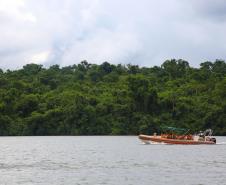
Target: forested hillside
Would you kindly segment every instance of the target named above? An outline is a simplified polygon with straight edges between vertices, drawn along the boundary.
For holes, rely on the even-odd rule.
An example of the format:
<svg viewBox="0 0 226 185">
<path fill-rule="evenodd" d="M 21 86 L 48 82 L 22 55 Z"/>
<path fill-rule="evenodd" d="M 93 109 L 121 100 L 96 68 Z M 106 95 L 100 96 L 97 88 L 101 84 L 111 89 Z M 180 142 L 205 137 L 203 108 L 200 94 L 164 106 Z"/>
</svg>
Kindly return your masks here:
<svg viewBox="0 0 226 185">
<path fill-rule="evenodd" d="M 150 134 L 159 130 L 161 125 L 165 125 L 186 128 L 196 131 L 211 127 L 216 135 L 226 135 L 226 65 L 225 61 L 219 60 L 201 63 L 199 68 L 190 67 L 188 62 L 181 60 L 167 60 L 162 65 L 148 68 L 134 65 L 113 65 L 106 62 L 100 65 L 90 64 L 84 60 L 80 64 L 61 68 L 57 64 L 45 69 L 42 65 L 29 64 L 18 70 L 12 71 L 8 70 L 6 71 L 0 70 L 0 135 L 125 135 L 143 133 Z"/>
</svg>

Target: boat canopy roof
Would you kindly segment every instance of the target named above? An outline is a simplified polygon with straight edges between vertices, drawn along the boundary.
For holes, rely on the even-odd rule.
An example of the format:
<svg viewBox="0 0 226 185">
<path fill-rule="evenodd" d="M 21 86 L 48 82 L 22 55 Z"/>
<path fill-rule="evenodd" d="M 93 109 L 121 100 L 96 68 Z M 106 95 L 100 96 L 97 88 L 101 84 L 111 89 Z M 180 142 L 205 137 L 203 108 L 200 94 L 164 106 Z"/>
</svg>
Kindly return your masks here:
<svg viewBox="0 0 226 185">
<path fill-rule="evenodd" d="M 161 125 L 161 129 L 164 131 L 169 131 L 175 133 L 180 133 L 178 134 L 184 133 L 189 131 L 189 129 L 179 128 L 167 126 L 163 125 L 162 127 Z"/>
</svg>

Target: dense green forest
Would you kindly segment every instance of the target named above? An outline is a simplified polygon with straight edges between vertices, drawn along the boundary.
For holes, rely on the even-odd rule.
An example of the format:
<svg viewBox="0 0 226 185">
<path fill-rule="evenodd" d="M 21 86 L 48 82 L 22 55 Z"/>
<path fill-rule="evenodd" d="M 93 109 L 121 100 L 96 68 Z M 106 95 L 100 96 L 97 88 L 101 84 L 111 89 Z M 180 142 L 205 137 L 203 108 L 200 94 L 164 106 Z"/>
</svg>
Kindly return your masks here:
<svg viewBox="0 0 226 185">
<path fill-rule="evenodd" d="M 105 62 L 100 65 L 90 64 L 86 61 L 82 61 L 81 64 L 64 67 L 54 65 L 46 69 L 42 65 L 32 64 L 25 65 L 22 69 L 12 71 L 10 70 L 4 71 L 0 69 L 0 135 L 110 135 L 127 135 L 143 133 L 150 134 L 159 130 L 162 125 L 176 126 L 182 128 L 188 128 L 193 131 L 197 131 L 212 127 L 215 135 L 226 135 L 226 65 L 225 61 L 219 60 L 201 63 L 199 68 L 190 67 L 188 61 L 171 59 L 164 62 L 161 66 L 147 67 L 140 67 L 136 65 L 113 65 Z"/>
</svg>

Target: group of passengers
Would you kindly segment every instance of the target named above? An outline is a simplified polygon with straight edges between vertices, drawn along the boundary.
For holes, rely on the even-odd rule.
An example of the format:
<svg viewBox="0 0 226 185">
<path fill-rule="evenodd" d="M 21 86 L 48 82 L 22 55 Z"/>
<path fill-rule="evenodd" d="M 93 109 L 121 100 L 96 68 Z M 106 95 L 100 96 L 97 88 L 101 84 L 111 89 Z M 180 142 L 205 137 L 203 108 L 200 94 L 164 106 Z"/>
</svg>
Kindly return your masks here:
<svg viewBox="0 0 226 185">
<path fill-rule="evenodd" d="M 187 135 L 177 135 L 172 133 L 170 134 L 162 134 L 161 137 L 169 139 L 173 139 L 188 140 L 192 140 L 193 138 L 193 136 L 191 134 Z"/>
</svg>

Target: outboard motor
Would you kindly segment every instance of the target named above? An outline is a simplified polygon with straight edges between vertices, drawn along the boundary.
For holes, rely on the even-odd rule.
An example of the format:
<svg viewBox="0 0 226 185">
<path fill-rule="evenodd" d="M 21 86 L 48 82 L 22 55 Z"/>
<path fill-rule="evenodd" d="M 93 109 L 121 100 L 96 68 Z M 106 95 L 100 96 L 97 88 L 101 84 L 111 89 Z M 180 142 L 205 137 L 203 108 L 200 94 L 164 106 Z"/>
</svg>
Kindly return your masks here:
<svg viewBox="0 0 226 185">
<path fill-rule="evenodd" d="M 210 138 L 210 141 L 214 142 L 215 144 L 216 142 L 216 138 Z"/>
<path fill-rule="evenodd" d="M 202 133 L 206 136 L 212 136 L 213 132 L 211 129 L 208 129 L 206 130 Z M 216 145 L 216 138 L 210 137 L 210 139 L 209 137 L 210 141 L 214 142 Z"/>
</svg>

